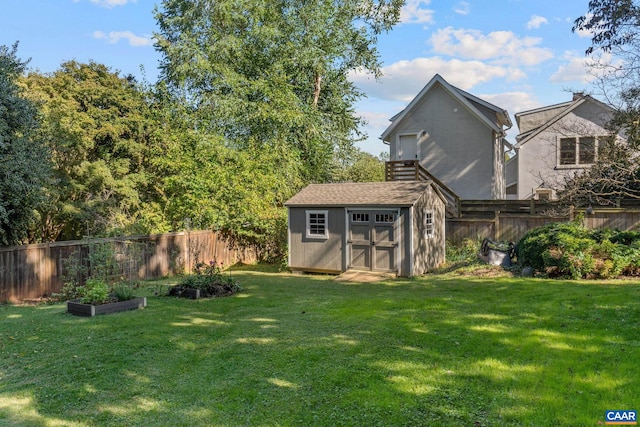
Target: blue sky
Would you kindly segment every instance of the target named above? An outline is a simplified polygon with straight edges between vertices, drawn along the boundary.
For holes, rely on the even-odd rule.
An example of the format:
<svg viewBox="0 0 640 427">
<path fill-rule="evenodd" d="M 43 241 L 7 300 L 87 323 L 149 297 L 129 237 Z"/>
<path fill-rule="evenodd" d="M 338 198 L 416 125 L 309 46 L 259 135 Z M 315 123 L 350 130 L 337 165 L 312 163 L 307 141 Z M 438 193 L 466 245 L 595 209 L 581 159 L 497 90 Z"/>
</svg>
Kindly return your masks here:
<svg viewBox="0 0 640 427">
<path fill-rule="evenodd" d="M 584 53 L 590 42 L 589 34 L 573 34 L 571 30 L 573 20 L 587 11 L 588 0 L 452 0 L 407 0 L 400 23 L 390 33 L 380 36 L 379 44 L 384 76 L 378 81 L 362 73 L 352 73 L 351 78 L 367 96 L 356 105 L 358 113 L 367 120 L 368 139 L 358 144 L 364 150 L 376 155 L 389 149 L 378 139 L 388 124 L 388 119 L 402 110 L 429 80 L 437 73 L 454 85 L 505 109 L 511 114 L 533 108 L 568 101 L 573 91 L 592 92 L 591 78 Z M 18 56 L 23 59 L 31 58 L 30 67 L 45 72 L 55 71 L 63 61 L 74 59 L 83 62 L 95 60 L 123 73 L 142 77 L 141 66 L 147 81 L 155 81 L 160 57 L 153 47 L 153 32 L 157 30 L 153 12 L 155 0 L 2 0 L 0 18 L 0 44 L 10 45 L 19 40 Z M 514 121 L 514 128 L 507 134 L 512 141 L 518 132 Z"/>
</svg>

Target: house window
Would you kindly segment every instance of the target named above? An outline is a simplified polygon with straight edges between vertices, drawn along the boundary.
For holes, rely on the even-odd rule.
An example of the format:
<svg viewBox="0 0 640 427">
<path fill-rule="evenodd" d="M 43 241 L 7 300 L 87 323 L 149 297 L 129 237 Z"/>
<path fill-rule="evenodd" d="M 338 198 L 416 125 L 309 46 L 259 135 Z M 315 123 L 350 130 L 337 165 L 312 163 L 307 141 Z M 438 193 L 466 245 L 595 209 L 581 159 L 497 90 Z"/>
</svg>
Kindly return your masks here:
<svg viewBox="0 0 640 427">
<path fill-rule="evenodd" d="M 361 213 L 353 212 L 352 215 L 352 222 L 361 222 L 366 223 L 364 222 L 369 222 L 369 213 Z"/>
<path fill-rule="evenodd" d="M 434 216 L 433 211 L 426 211 L 425 214 L 425 237 L 428 238 L 432 238 L 434 235 Z"/>
<path fill-rule="evenodd" d="M 328 211 L 306 211 L 306 237 L 311 238 L 319 238 L 324 239 L 328 238 L 328 229 L 327 225 L 328 219 Z"/>
<path fill-rule="evenodd" d="M 393 223 L 395 220 L 395 215 L 392 213 L 380 213 L 375 215 L 375 222 L 378 223 Z"/>
<path fill-rule="evenodd" d="M 590 136 L 585 137 L 565 137 L 559 139 L 559 165 L 565 166 L 584 165 L 589 165 L 595 163 L 597 156 L 597 141 L 596 137 Z"/>
</svg>

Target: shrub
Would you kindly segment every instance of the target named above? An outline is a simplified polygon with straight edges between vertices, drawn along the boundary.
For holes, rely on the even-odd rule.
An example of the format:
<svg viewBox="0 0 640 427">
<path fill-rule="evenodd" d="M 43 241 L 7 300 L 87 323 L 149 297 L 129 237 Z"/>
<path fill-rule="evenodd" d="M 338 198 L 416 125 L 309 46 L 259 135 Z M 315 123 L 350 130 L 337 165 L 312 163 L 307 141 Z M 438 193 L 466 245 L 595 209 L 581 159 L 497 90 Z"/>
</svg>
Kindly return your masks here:
<svg viewBox="0 0 640 427">
<path fill-rule="evenodd" d="M 476 240 L 467 238 L 463 240 L 460 244 L 455 245 L 447 242 L 445 249 L 446 251 L 446 258 L 447 262 L 466 262 L 471 263 L 477 261 L 481 243 L 477 238 Z"/>
<path fill-rule="evenodd" d="M 113 293 L 119 301 L 125 301 L 133 299 L 135 296 L 133 287 L 125 283 L 120 283 L 113 286 Z"/>
<path fill-rule="evenodd" d="M 85 286 L 78 289 L 81 290 L 81 294 L 80 301 L 85 304 L 94 304 L 94 305 L 106 303 L 110 300 L 109 293 L 109 287 L 104 281 L 96 279 L 87 279 Z"/>
<path fill-rule="evenodd" d="M 181 295 L 184 289 L 199 289 L 204 296 L 210 296 L 231 295 L 241 290 L 240 286 L 231 276 L 224 275 L 221 267 L 212 261 L 208 264 L 198 262 L 194 268 L 194 273 L 186 277 L 170 290 L 169 295 Z"/>
<path fill-rule="evenodd" d="M 518 244 L 518 260 L 523 265 L 532 267 L 536 270 L 546 273 L 551 277 L 588 278 L 613 278 L 623 274 L 636 274 L 640 269 L 640 232 L 623 232 L 608 229 L 594 230 L 588 230 L 578 221 L 566 223 L 555 223 L 534 229 L 527 233 Z"/>
</svg>

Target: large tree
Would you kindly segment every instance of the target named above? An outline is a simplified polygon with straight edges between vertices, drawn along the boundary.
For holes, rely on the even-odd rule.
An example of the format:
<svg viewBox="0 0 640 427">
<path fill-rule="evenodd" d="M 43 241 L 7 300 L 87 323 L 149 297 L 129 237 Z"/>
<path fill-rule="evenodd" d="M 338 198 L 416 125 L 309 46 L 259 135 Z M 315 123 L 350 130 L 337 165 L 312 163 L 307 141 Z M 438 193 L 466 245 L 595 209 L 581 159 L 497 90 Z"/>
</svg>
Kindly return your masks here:
<svg viewBox="0 0 640 427">
<path fill-rule="evenodd" d="M 49 187 L 48 204 L 40 209 L 39 230 L 43 240 L 70 239 L 81 237 L 86 234 L 101 235 L 135 231 L 144 232 L 164 231 L 167 227 L 159 220 L 154 224 L 147 223 L 143 229 L 135 229 L 143 213 L 150 208 L 148 194 L 155 184 L 148 172 L 155 125 L 150 120 L 149 103 L 145 93 L 131 76 L 123 76 L 104 65 L 92 62 L 87 64 L 70 61 L 62 64 L 59 70 L 51 74 L 32 72 L 22 81 L 28 95 L 40 104 L 44 122 L 39 135 L 48 144 L 54 165 L 55 185 Z"/>
<path fill-rule="evenodd" d="M 25 97 L 17 82 L 25 70 L 27 62 L 21 62 L 17 56 L 17 43 L 10 47 L 0 45 L 0 223 L 0 245 L 12 245 L 31 242 L 30 233 L 34 225 L 36 209 L 44 200 L 44 188 L 49 176 L 49 156 L 46 148 L 35 135 L 39 122 L 38 111 L 34 104 Z"/>
<path fill-rule="evenodd" d="M 198 128 L 223 137 L 228 147 L 239 149 L 247 149 L 259 156 L 266 151 L 289 152 L 287 156 L 279 160 L 279 168 L 299 172 L 303 181 L 324 181 L 330 178 L 336 147 L 351 145 L 362 121 L 354 112 L 354 103 L 361 95 L 347 77 L 355 69 L 365 69 L 378 76 L 380 72 L 379 56 L 376 49 L 377 37 L 397 22 L 402 0 L 242 0 L 231 2 L 211 0 L 192 1 L 182 0 L 164 0 L 156 13 L 160 31 L 157 35 L 157 48 L 162 54 L 162 78 L 193 107 L 198 117 Z"/>
</svg>

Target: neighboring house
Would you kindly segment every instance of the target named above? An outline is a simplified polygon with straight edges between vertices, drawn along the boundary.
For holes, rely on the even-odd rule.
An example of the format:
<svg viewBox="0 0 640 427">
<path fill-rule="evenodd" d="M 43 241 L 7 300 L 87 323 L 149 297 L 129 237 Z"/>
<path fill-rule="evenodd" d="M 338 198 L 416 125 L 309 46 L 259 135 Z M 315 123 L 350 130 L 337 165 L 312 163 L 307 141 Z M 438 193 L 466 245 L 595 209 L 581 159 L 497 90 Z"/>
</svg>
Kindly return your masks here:
<svg viewBox="0 0 640 427">
<path fill-rule="evenodd" d="M 403 111 L 391 118 L 391 124 L 381 136 L 382 140 L 390 146 L 390 160 L 418 161 L 423 168 L 463 199 L 502 199 L 506 198 L 505 173 L 505 133 L 512 125 L 507 111 L 485 101 L 451 85 L 439 75 L 435 75 Z"/>
<path fill-rule="evenodd" d="M 507 162 L 506 171 L 507 199 L 555 199 L 555 189 L 561 188 L 565 178 L 589 167 L 597 160 L 599 147 L 610 134 L 605 127 L 612 118 L 614 110 L 609 106 L 587 95 L 576 93 L 570 102 L 563 103 L 535 109 L 515 114 L 519 131 L 514 148 L 517 154 Z"/>
<path fill-rule="evenodd" d="M 421 275 L 445 262 L 445 202 L 437 187 L 430 181 L 391 181 L 387 182 L 357 183 L 316 184 L 307 186 L 284 204 L 288 209 L 288 264 L 290 269 L 296 271 L 339 273 L 350 269 L 396 273 L 400 276 Z"/>
</svg>

